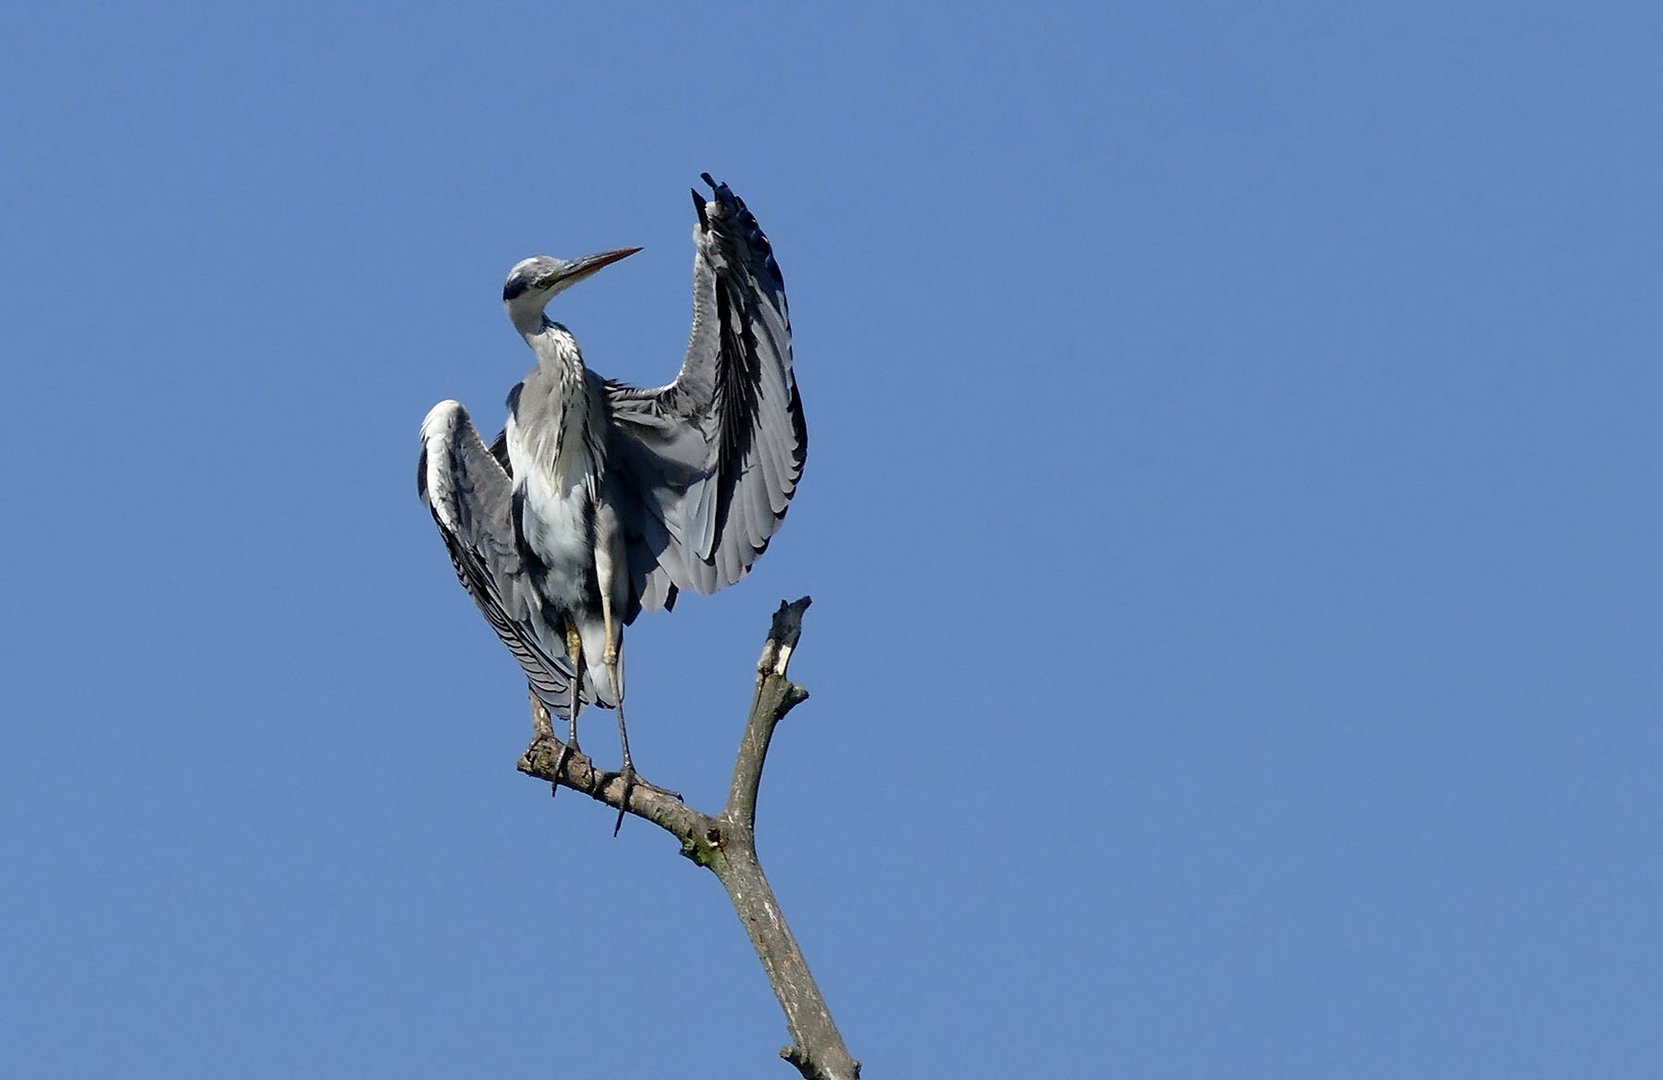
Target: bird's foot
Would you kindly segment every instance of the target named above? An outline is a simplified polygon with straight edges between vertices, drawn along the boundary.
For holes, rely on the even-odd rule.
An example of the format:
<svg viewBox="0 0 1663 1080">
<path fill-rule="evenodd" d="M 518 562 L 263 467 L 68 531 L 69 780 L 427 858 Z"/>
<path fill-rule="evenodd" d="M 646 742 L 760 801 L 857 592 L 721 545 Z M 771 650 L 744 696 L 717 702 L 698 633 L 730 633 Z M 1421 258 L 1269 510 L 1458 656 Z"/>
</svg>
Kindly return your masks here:
<svg viewBox="0 0 1663 1080">
<path fill-rule="evenodd" d="M 626 763 L 618 775 L 622 778 L 623 784 L 617 817 L 614 829 L 614 836 L 618 835 L 630 802 L 631 795 L 638 789 L 643 789 L 673 798 L 679 802 L 684 801 L 681 793 L 655 785 L 642 778 L 630 763 Z"/>
<path fill-rule="evenodd" d="M 558 794 L 559 786 L 558 778 L 562 776 L 575 748 L 571 743 L 560 743 L 560 750 L 553 770 L 556 780 L 551 785 L 551 798 Z"/>
<path fill-rule="evenodd" d="M 558 778 L 565 774 L 566 769 L 574 754 L 580 754 L 581 749 L 573 736 L 566 742 L 559 742 L 560 749 L 552 772 L 557 779 L 551 785 L 551 798 L 557 795 L 560 786 Z"/>
</svg>

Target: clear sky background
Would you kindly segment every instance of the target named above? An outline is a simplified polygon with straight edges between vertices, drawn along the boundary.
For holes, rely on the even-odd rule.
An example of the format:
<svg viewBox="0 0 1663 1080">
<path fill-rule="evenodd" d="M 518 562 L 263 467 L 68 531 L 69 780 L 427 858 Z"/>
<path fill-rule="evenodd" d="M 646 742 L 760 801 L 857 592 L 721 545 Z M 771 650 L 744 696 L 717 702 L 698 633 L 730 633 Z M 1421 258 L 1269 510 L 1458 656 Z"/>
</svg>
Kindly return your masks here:
<svg viewBox="0 0 1663 1080">
<path fill-rule="evenodd" d="M 4 325 L 3 715 L 0 761 L 0 1074 L 22 1077 L 783 1076 L 784 1024 L 720 888 L 652 827 L 548 790 L 513 771 L 528 736 L 523 679 L 457 584 L 413 485 L 419 420 L 435 400 L 458 397 L 492 430 L 531 357 L 500 310 L 501 279 L 520 257 L 646 246 L 556 302 L 597 370 L 650 386 L 677 369 L 688 324 L 690 186 L 704 169 L 732 183 L 771 234 L 788 283 L 812 451 L 788 524 L 749 580 L 631 629 L 631 720 L 642 771 L 707 809 L 720 802 L 768 615 L 780 597 L 815 597 L 793 673 L 814 695 L 781 729 L 764 783 L 760 844 L 767 869 L 855 1055 L 878 1077 L 1639 1077 L 1663 1060 L 1661 579 L 1663 20 L 1654 4 L 1096 5 L 400 5 L 381 14 L 321 5 L 6 5 L 0 12 L 0 325 Z"/>
</svg>

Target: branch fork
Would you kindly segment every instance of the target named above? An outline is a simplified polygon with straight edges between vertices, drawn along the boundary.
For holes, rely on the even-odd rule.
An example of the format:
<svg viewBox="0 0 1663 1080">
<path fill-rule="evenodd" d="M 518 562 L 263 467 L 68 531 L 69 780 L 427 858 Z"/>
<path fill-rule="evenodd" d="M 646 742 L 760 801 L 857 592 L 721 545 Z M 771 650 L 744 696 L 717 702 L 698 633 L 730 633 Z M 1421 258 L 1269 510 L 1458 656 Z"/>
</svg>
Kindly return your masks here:
<svg viewBox="0 0 1663 1080">
<path fill-rule="evenodd" d="M 714 816 L 697 811 L 665 792 L 639 784 L 626 789 L 620 774 L 599 771 L 590 757 L 558 740 L 546 720 L 534 722 L 535 738 L 518 763 L 519 771 L 544 781 L 582 793 L 606 805 L 652 822 L 678 839 L 683 855 L 714 873 L 727 892 L 785 1014 L 791 1042 L 779 1052 L 808 1080 L 859 1080 L 860 1064 L 849 1054 L 762 871 L 754 841 L 758 791 L 771 739 L 780 719 L 809 696 L 806 690 L 788 679 L 787 670 L 810 598 L 780 603 L 756 669 L 756 689 L 740 743 L 725 807 Z"/>
</svg>

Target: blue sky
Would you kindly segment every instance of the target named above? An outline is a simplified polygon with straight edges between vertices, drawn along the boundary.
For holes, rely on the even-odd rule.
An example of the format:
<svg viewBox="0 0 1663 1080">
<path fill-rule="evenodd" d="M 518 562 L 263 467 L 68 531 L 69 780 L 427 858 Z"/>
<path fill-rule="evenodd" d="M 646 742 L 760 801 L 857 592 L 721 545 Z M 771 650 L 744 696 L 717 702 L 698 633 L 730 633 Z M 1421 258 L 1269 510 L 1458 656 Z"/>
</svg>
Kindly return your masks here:
<svg viewBox="0 0 1663 1080">
<path fill-rule="evenodd" d="M 488 425 L 530 360 L 499 308 L 501 278 L 520 257 L 646 246 L 556 302 L 598 371 L 652 385 L 679 365 L 688 320 L 689 186 L 706 169 L 744 195 L 773 239 L 788 283 L 812 451 L 788 524 L 748 581 L 636 624 L 630 638 L 632 743 L 645 773 L 709 809 L 721 798 L 767 616 L 781 596 L 815 596 L 794 673 L 814 695 L 781 728 L 764 786 L 760 840 L 766 867 L 854 1053 L 878 1076 L 1630 1077 L 1656 1068 L 1662 983 L 1659 408 L 1663 20 L 1652 5 L 1403 5 L 561 5 L 342 11 L 302 5 L 7 6 L 0 14 L 0 306 L 6 326 L 4 728 L 0 796 L 0 1073 L 25 1077 L 782 1075 L 783 1023 L 721 891 L 656 831 L 529 782 L 512 769 L 527 736 L 523 680 L 457 585 L 413 485 L 418 422 L 435 400 L 459 397 Z"/>
</svg>

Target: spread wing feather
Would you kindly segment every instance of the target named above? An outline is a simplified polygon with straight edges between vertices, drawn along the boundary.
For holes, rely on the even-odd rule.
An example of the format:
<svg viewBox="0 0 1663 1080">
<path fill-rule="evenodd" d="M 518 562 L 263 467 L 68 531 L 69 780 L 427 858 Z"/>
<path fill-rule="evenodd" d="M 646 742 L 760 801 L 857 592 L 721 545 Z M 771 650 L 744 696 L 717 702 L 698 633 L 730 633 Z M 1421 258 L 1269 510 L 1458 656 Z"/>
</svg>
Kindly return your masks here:
<svg viewBox="0 0 1663 1080">
<path fill-rule="evenodd" d="M 693 192 L 699 221 L 694 231 L 693 322 L 683 366 L 675 381 L 657 389 L 641 389 L 610 381 L 605 384 L 613 420 L 609 453 L 615 479 L 632 494 L 625 517 L 636 603 L 631 609 L 671 607 L 680 588 L 708 594 L 735 582 L 747 572 L 782 523 L 806 461 L 807 430 L 792 370 L 791 331 L 782 275 L 765 235 L 741 199 L 705 174 L 713 192 L 709 201 Z"/>
</svg>

